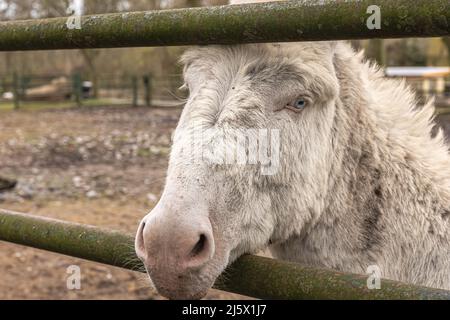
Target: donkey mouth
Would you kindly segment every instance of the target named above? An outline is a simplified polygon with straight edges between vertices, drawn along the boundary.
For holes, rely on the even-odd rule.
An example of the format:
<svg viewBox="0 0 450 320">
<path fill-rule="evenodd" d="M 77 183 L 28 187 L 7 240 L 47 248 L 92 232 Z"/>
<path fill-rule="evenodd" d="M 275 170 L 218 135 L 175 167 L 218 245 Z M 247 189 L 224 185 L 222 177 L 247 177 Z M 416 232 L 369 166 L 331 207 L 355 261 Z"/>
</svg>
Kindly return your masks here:
<svg viewBox="0 0 450 320">
<path fill-rule="evenodd" d="M 168 285 L 157 283 L 159 282 L 152 281 L 155 288 L 159 294 L 168 299 L 173 300 L 198 300 L 204 298 L 207 294 L 212 285 L 203 285 L 191 283 L 172 283 Z"/>
<path fill-rule="evenodd" d="M 163 292 L 161 293 L 162 295 L 170 300 L 199 300 L 203 298 L 207 295 L 208 291 L 209 290 L 203 290 L 196 293 L 173 293 L 173 292 L 165 294 Z"/>
</svg>

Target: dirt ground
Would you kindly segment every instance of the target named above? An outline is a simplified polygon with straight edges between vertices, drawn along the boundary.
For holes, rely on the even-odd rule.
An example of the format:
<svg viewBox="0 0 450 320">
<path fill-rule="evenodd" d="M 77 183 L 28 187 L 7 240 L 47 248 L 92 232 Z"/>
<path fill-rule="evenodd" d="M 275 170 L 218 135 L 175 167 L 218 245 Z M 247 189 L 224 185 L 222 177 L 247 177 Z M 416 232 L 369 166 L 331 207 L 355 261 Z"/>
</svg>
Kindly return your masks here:
<svg viewBox="0 0 450 320">
<path fill-rule="evenodd" d="M 118 107 L 97 107 L 99 108 L 28 111 L 0 111 L 0 176 L 18 179 L 18 184 L 13 191 L 0 193 L 0 207 L 13 210 L 116 229 L 134 233 L 141 218 L 155 205 L 163 186 L 172 132 L 179 118 L 180 110 Z M 150 287 L 146 275 L 8 243 L 0 242 L 0 299 L 161 299 Z M 67 267 L 71 265 L 78 265 L 81 269 L 81 290 L 67 290 Z M 234 298 L 239 296 L 211 290 L 207 299 Z"/>
</svg>

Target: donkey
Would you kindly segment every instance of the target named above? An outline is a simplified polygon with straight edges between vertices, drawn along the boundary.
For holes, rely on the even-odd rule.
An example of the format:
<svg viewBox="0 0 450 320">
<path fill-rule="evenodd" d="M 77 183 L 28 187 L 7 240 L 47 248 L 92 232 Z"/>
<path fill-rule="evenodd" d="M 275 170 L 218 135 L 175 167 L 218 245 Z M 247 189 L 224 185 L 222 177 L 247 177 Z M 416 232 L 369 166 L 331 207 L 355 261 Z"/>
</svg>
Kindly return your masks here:
<svg viewBox="0 0 450 320">
<path fill-rule="evenodd" d="M 138 257 L 143 260 L 152 281 L 159 292 L 169 298 L 202 298 L 227 265 L 245 253 L 256 253 L 268 247 L 274 257 L 313 266 L 364 274 L 369 266 L 377 265 L 382 277 L 420 285 L 450 289 L 450 159 L 441 129 L 432 137 L 434 107 L 432 101 L 421 107 L 417 106 L 414 93 L 403 81 L 386 79 L 375 64 L 366 61 L 345 42 L 258 44 L 227 46 L 209 46 L 190 49 L 183 56 L 185 85 L 189 90 L 189 96 L 175 132 L 164 191 L 157 205 L 142 221 L 137 232 L 135 247 Z M 266 171 L 268 164 L 258 161 L 252 163 L 217 161 L 196 156 L 212 149 L 224 152 L 245 147 L 241 156 L 251 157 L 256 149 L 249 149 L 252 140 L 259 145 L 269 145 L 270 153 L 279 153 L 277 166 Z M 258 141 L 259 133 L 264 130 L 278 132 L 279 140 Z M 246 137 L 233 145 L 226 139 L 216 138 L 247 131 Z M 207 133 L 200 142 L 192 142 L 192 137 L 199 128 Z M 191 146 L 191 152 L 186 152 L 186 146 Z"/>
</svg>

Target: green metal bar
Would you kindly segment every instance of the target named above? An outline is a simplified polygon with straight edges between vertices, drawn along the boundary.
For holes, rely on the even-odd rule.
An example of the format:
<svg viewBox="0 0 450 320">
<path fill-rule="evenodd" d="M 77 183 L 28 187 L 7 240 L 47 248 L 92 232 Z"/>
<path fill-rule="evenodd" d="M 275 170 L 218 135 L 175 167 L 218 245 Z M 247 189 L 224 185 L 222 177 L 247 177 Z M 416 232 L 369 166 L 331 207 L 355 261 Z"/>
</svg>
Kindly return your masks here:
<svg viewBox="0 0 450 320">
<path fill-rule="evenodd" d="M 154 11 L 91 15 L 81 17 L 81 29 L 71 29 L 66 25 L 68 17 L 36 20 L 10 21 L 0 23 L 0 51 L 51 49 L 98 48 L 179 45 L 204 44 L 224 44 L 272 42 L 333 40 L 375 38 L 433 37 L 450 35 L 450 0 L 398 0 L 324 1 L 307 1 L 301 0 L 277 2 Z M 381 11 L 381 28 L 370 30 L 367 26 L 367 19 L 372 15 L 366 11 L 370 5 L 378 5 Z"/>
<path fill-rule="evenodd" d="M 260 298 L 283 299 L 443 299 L 450 300 L 450 291 L 411 285 L 389 280 L 381 280 L 381 289 L 368 290 L 366 284 L 367 276 L 344 273 L 330 270 L 313 268 L 267 258 L 249 255 L 245 255 L 237 260 L 234 264 L 227 269 L 224 276 L 219 277 L 214 287 L 218 289 Z M 37 248 L 119 267 L 135 270 L 144 270 L 134 253 L 134 237 L 115 231 L 107 230 L 92 226 L 78 224 L 14 212 L 0 209 L 0 240 Z"/>
</svg>

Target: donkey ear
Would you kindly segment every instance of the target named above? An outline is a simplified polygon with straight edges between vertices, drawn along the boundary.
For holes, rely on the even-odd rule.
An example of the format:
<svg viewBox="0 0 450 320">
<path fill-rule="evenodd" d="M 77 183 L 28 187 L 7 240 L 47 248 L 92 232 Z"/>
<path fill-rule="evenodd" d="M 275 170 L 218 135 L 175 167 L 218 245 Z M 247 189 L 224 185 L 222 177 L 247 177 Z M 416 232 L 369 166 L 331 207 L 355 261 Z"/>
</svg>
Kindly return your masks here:
<svg viewBox="0 0 450 320">
<path fill-rule="evenodd" d="M 328 43 L 330 47 L 330 52 L 332 57 L 334 57 L 338 43 L 337 41 L 332 41 L 328 42 Z"/>
<path fill-rule="evenodd" d="M 338 43 L 337 41 L 327 41 L 325 42 L 321 42 L 319 46 L 320 46 L 321 55 L 326 57 L 330 59 L 331 63 L 334 59 L 334 55 L 335 56 Z"/>
<path fill-rule="evenodd" d="M 336 41 L 331 41 L 329 42 L 330 48 L 331 61 L 334 68 L 337 66 L 335 64 L 338 52 L 338 42 Z"/>
<path fill-rule="evenodd" d="M 325 66 L 332 71 L 334 71 L 334 67 L 336 56 L 338 49 L 338 41 L 326 41 L 313 44 L 313 60 L 317 63 L 321 64 Z"/>
<path fill-rule="evenodd" d="M 324 73 L 320 77 L 323 83 L 323 91 L 322 93 L 324 97 L 327 97 L 327 99 L 331 99 L 337 97 L 339 93 L 340 89 L 340 82 L 338 78 L 338 72 L 336 64 L 337 57 L 339 49 L 338 46 L 339 46 L 337 41 L 329 41 L 325 42 L 320 42 L 321 56 L 322 58 L 319 63 L 326 68 L 330 72 Z"/>
<path fill-rule="evenodd" d="M 307 43 L 307 47 L 312 53 L 311 57 L 310 58 L 315 61 L 318 57 L 322 62 L 331 63 L 332 63 L 337 49 L 338 42 L 336 41 L 325 41 L 321 42 L 312 42 L 314 43 L 309 42 Z"/>
<path fill-rule="evenodd" d="M 328 41 L 327 43 L 329 44 L 331 51 L 334 51 L 336 49 L 338 42 L 339 41 Z"/>
</svg>

